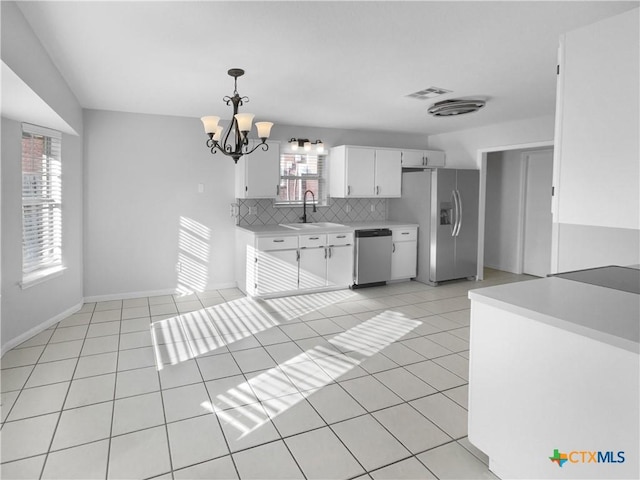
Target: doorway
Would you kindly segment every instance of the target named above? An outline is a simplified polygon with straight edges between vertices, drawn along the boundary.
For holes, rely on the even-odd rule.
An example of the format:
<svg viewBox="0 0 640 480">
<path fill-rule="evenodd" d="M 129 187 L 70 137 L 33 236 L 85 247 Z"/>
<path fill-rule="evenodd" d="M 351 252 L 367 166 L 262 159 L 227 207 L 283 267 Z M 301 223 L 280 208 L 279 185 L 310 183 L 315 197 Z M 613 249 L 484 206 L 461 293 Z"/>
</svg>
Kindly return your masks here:
<svg viewBox="0 0 640 480">
<path fill-rule="evenodd" d="M 524 156 L 524 167 L 526 171 L 523 246 L 522 273 L 545 278 L 550 272 L 551 266 L 552 217 L 552 205 L 553 151 L 549 150 L 527 152 Z"/>
<path fill-rule="evenodd" d="M 553 177 L 553 142 L 540 142 L 531 144 L 497 147 L 478 151 L 481 168 L 479 214 L 478 265 L 478 279 L 484 279 L 484 267 L 512 273 L 545 276 L 551 272 L 552 226 L 551 204 Z"/>
</svg>

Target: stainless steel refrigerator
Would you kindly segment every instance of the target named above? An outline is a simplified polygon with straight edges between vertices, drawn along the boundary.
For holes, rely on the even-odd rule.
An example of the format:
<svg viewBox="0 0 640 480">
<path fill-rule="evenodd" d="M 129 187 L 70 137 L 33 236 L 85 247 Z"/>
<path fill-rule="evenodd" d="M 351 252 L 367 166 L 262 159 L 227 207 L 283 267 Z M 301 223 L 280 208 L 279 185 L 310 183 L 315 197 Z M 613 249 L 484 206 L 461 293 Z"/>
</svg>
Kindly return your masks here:
<svg viewBox="0 0 640 480">
<path fill-rule="evenodd" d="M 432 285 L 448 280 L 476 277 L 477 271 L 479 170 L 452 169 L 411 170 L 403 170 L 402 183 L 402 198 L 389 200 L 389 219 L 410 222 L 419 224 L 418 237 L 418 272 L 415 280 Z"/>
</svg>

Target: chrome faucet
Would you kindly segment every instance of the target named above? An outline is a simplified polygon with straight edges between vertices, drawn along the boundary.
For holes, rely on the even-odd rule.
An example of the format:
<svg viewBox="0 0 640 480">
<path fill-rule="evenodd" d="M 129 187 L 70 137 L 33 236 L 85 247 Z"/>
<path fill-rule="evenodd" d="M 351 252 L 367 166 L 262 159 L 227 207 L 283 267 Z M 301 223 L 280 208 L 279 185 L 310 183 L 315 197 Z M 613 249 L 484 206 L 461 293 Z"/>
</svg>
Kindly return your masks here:
<svg viewBox="0 0 640 480">
<path fill-rule="evenodd" d="M 303 216 L 299 218 L 302 220 L 302 223 L 308 223 L 307 219 L 306 208 L 306 201 L 307 195 L 309 192 L 312 196 L 313 202 L 313 213 L 317 212 L 315 201 L 315 197 L 314 193 L 310 190 L 306 190 L 304 194 L 303 201 Z"/>
</svg>

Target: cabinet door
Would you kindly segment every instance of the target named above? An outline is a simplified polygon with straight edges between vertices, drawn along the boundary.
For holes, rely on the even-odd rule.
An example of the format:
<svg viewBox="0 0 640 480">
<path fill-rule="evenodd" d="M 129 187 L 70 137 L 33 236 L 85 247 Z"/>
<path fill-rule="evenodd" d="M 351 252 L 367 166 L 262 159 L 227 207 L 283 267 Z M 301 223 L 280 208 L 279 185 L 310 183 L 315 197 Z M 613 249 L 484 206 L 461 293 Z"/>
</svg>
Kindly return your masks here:
<svg viewBox="0 0 640 480">
<path fill-rule="evenodd" d="M 441 151 L 428 150 L 424 152 L 425 165 L 431 167 L 445 167 L 445 152 Z"/>
<path fill-rule="evenodd" d="M 374 192 L 377 197 L 401 197 L 401 187 L 402 167 L 401 163 L 402 155 L 401 151 L 391 150 L 376 150 L 375 173 L 375 190 Z"/>
<path fill-rule="evenodd" d="M 345 246 L 329 247 L 329 254 L 327 260 L 327 284 L 330 286 L 348 286 L 353 284 L 353 262 L 354 260 L 353 245 L 343 245 Z"/>
<path fill-rule="evenodd" d="M 346 197 L 375 197 L 374 184 L 375 175 L 374 171 L 375 159 L 375 150 L 367 148 L 347 147 L 346 177 Z"/>
<path fill-rule="evenodd" d="M 418 167 L 425 166 L 425 156 L 423 151 L 419 150 L 402 150 L 402 167 Z"/>
<path fill-rule="evenodd" d="M 300 250 L 299 275 L 299 288 L 304 289 L 317 288 L 326 286 L 327 272 L 327 251 L 325 247 L 306 248 Z"/>
<path fill-rule="evenodd" d="M 392 261 L 392 268 L 391 279 L 406 279 L 416 277 L 417 259 L 417 241 L 407 241 L 405 242 L 394 242 L 393 246 Z"/>
<path fill-rule="evenodd" d="M 238 198 L 274 198 L 277 194 L 277 189 L 279 182 L 279 164 L 280 160 L 279 151 L 279 144 L 275 142 L 268 142 L 269 148 L 266 152 L 260 147 L 252 154 L 241 157 L 238 163 L 243 162 L 236 174 L 240 174 L 244 173 L 244 191 L 236 192 L 242 195 Z"/>
<path fill-rule="evenodd" d="M 256 290 L 258 295 L 262 295 L 280 292 L 295 290 L 298 288 L 298 249 L 294 250 L 259 251 L 256 267 Z"/>
</svg>

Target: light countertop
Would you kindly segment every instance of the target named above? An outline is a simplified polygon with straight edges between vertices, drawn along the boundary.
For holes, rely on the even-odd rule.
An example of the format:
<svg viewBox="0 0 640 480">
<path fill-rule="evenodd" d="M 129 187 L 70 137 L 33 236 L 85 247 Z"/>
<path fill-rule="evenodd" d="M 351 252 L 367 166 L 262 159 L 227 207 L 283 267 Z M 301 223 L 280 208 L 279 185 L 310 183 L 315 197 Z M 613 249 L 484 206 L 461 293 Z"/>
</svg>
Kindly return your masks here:
<svg viewBox="0 0 640 480">
<path fill-rule="evenodd" d="M 265 225 L 259 225 L 237 226 L 236 228 L 241 229 L 259 235 L 267 235 L 271 234 L 280 235 L 296 235 L 314 233 L 341 232 L 377 228 L 407 228 L 418 227 L 418 224 L 414 224 L 405 222 L 391 221 L 372 221 L 368 222 L 343 223 L 341 227 L 320 227 L 312 229 L 307 229 L 295 230 L 275 224 Z"/>
<path fill-rule="evenodd" d="M 635 353 L 640 353 L 640 295 L 556 277 L 550 277 L 473 290 L 469 292 L 469 298 L 473 301 L 477 301 L 501 308 L 584 336 L 616 346 Z"/>
</svg>

